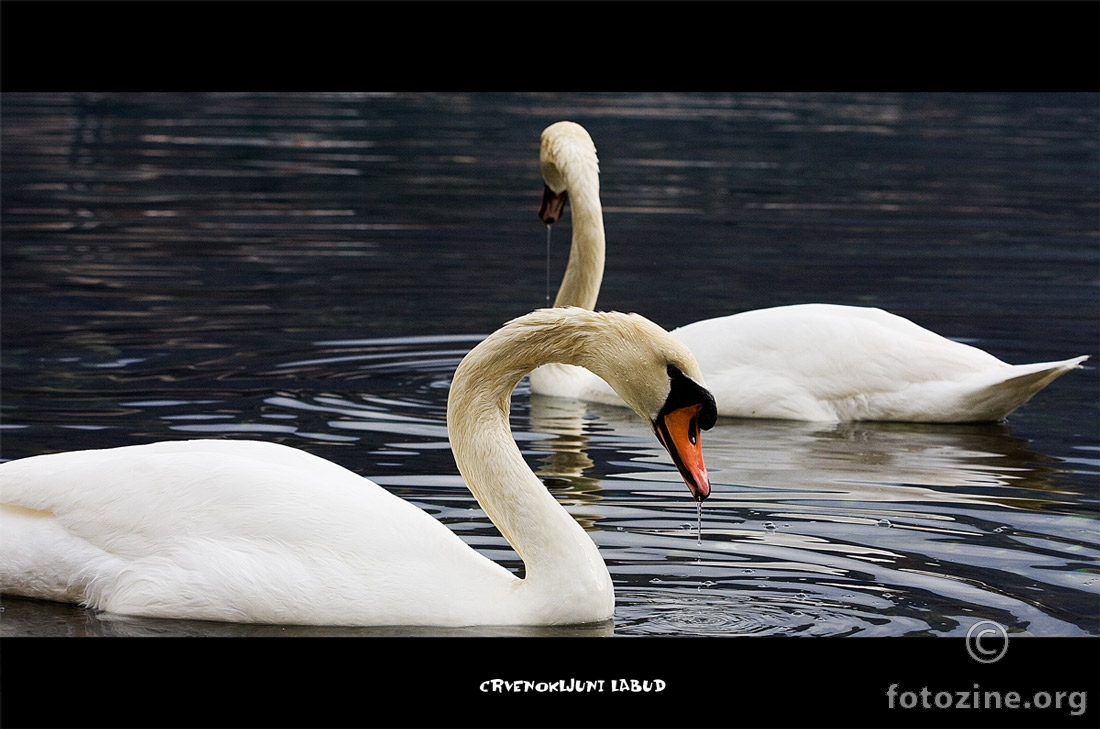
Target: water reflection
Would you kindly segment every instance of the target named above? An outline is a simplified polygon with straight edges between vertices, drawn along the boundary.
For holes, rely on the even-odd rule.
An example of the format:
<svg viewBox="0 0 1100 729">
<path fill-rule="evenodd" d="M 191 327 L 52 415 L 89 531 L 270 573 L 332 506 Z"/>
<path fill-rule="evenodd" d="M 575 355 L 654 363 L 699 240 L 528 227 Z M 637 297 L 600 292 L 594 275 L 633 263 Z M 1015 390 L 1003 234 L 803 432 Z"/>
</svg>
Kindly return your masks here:
<svg viewBox="0 0 1100 729">
<path fill-rule="evenodd" d="M 708 469 L 715 484 L 747 483 L 775 490 L 774 495 L 796 498 L 800 489 L 878 500 L 956 500 L 991 499 L 990 503 L 1028 508 L 1027 493 L 1015 489 L 1045 491 L 1038 503 L 1048 506 L 1057 503 L 1059 488 L 1056 477 L 1072 470 L 1096 475 L 1099 462 L 1082 459 L 1078 467 L 1029 449 L 1029 440 L 1015 435 L 1009 424 L 940 425 L 866 422 L 827 424 L 723 418 L 715 429 L 704 434 Z M 641 439 L 647 431 L 627 409 L 589 403 L 587 411 L 601 422 L 612 424 L 615 433 Z M 532 411 L 538 406 L 532 398 Z"/>
<path fill-rule="evenodd" d="M 567 490 L 570 495 L 595 495 L 599 488 L 599 480 L 587 475 L 595 464 L 588 454 L 590 439 L 587 434 L 592 418 L 582 402 L 529 394 L 529 427 L 533 432 L 549 435 L 553 437 L 527 444 L 527 451 L 533 453 L 549 452 L 537 459 L 536 472 L 551 489 Z"/>
<path fill-rule="evenodd" d="M 113 615 L 94 612 L 77 606 L 2 596 L 3 619 L 0 623 L 0 637 L 20 635 L 27 631 L 38 637 L 126 637 L 133 638 L 156 637 L 343 637 L 351 638 L 384 637 L 601 637 L 612 635 L 613 622 L 568 626 L 477 626 L 466 628 L 426 628 L 418 626 L 396 626 L 362 627 L 274 625 L 224 623 L 209 621 L 175 620 Z"/>
</svg>

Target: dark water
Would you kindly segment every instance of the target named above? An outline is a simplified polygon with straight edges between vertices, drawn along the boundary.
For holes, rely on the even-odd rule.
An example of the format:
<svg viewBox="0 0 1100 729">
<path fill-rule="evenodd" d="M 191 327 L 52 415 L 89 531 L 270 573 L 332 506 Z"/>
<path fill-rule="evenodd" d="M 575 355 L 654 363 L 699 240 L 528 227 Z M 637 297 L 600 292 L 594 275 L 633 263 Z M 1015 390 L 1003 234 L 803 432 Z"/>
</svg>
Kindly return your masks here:
<svg viewBox="0 0 1100 729">
<path fill-rule="evenodd" d="M 1092 355 L 1085 367 L 1058 380 L 1003 424 L 962 426 L 724 421 L 703 440 L 714 487 L 697 540 L 694 504 L 650 432 L 628 412 L 532 398 L 522 384 L 513 401 L 513 429 L 530 464 L 600 546 L 617 586 L 614 625 L 554 630 L 303 629 L 115 618 L 68 606 L 5 598 L 1 635 L 650 635 L 961 636 L 979 619 L 993 619 L 1015 633 L 1039 636 L 1100 636 L 1100 470 L 1098 252 L 1100 96 L 1033 94 L 603 94 L 0 95 L 2 224 L 2 394 L 0 458 L 191 437 L 262 438 L 309 450 L 372 478 L 437 516 L 479 550 L 516 570 L 520 563 L 461 484 L 446 444 L 445 407 L 450 375 L 465 351 L 504 321 L 546 302 L 546 228 L 535 217 L 542 189 L 537 159 L 540 130 L 561 118 L 584 123 L 599 147 L 609 255 L 600 308 L 638 311 L 668 328 L 741 309 L 814 301 L 879 306 L 1015 363 Z M 568 219 L 554 228 L 550 278 L 555 288 L 567 253 Z"/>
</svg>

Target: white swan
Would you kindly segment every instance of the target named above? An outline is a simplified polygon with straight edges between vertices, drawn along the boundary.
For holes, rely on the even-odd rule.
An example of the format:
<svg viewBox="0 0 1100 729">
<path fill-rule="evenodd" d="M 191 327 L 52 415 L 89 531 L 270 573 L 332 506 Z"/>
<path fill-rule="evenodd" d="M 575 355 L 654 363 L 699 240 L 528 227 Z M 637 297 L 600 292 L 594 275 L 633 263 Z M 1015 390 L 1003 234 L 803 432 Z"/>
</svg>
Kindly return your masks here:
<svg viewBox="0 0 1100 729">
<path fill-rule="evenodd" d="M 982 350 L 944 338 L 901 317 L 873 308 L 820 304 L 803 304 L 750 311 L 693 323 L 671 331 L 695 354 L 722 416 L 832 422 L 859 420 L 934 422 L 974 422 L 1002 420 L 1056 378 L 1080 365 L 1088 356 L 1037 364 L 1009 365 Z M 540 159 L 545 188 L 540 217 L 550 226 L 560 218 L 567 198 L 572 209 L 572 245 L 567 269 L 554 306 L 595 307 L 603 274 L 605 238 L 599 194 L 599 171 L 595 147 L 585 128 L 567 120 L 550 126 L 542 133 Z M 584 371 L 554 364 L 531 373 L 530 386 L 535 393 L 617 404 L 622 403 L 604 382 Z"/>
<path fill-rule="evenodd" d="M 712 427 L 717 414 L 690 351 L 664 330 L 640 316 L 566 308 L 540 310 L 511 321 L 472 350 L 456 369 L 448 401 L 448 431 L 458 468 L 476 499 L 524 561 L 523 579 L 478 553 L 430 515 L 341 466 L 289 447 L 261 442 L 218 440 L 182 441 L 36 456 L 0 464 L 0 591 L 28 597 L 78 603 L 118 614 L 240 622 L 341 625 L 503 625 L 566 624 L 604 621 L 614 614 L 613 584 L 596 545 L 525 464 L 508 425 L 510 394 L 531 368 L 555 359 L 586 367 L 607 378 L 635 411 L 651 424 L 698 501 L 710 493 L 698 429 Z"/>
</svg>

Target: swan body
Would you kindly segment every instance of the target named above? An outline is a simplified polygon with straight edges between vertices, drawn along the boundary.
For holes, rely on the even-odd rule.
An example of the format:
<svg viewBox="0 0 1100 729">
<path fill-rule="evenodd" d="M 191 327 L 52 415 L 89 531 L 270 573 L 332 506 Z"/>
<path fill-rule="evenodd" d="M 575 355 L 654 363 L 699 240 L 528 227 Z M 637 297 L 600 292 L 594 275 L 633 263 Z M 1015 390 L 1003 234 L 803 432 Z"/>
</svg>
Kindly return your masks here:
<svg viewBox="0 0 1100 729">
<path fill-rule="evenodd" d="M 557 359 L 597 371 L 617 387 L 624 401 L 650 422 L 698 501 L 710 492 L 697 429 L 714 425 L 715 409 L 690 351 L 663 330 L 639 316 L 565 308 L 539 311 L 512 321 L 474 348 L 456 370 L 448 402 L 448 431 L 458 468 L 476 499 L 524 561 L 523 579 L 475 551 L 432 516 L 342 466 L 287 446 L 253 441 L 207 440 L 168 442 L 36 456 L 0 464 L 0 592 L 35 598 L 73 602 L 117 614 L 240 622 L 330 625 L 474 625 L 565 624 L 604 621 L 614 613 L 612 580 L 595 544 L 527 466 L 508 428 L 511 390 L 532 367 Z"/>
<path fill-rule="evenodd" d="M 670 332 L 690 347 L 701 367 L 721 416 L 831 422 L 858 420 L 930 422 L 982 422 L 1003 420 L 1056 378 L 1079 366 L 1088 356 L 1038 364 L 1010 365 L 980 349 L 942 337 L 902 317 L 874 308 L 821 304 L 804 304 L 749 311 L 692 323 Z M 567 199 L 572 209 L 572 245 L 566 273 L 554 305 L 594 308 L 602 280 L 605 243 L 595 146 L 584 128 L 572 122 L 557 122 L 543 131 L 539 156 L 545 187 L 540 217 L 550 226 L 561 217 Z M 621 405 L 614 391 L 590 372 L 562 365 L 549 365 L 530 374 L 533 393 Z"/>
<path fill-rule="evenodd" d="M 692 323 L 673 331 L 702 361 L 722 416 L 827 421 L 984 422 L 1002 420 L 1058 376 L 1078 366 L 1085 356 L 1059 362 L 1010 365 L 980 349 L 942 337 L 902 317 L 874 308 L 819 304 L 807 304 L 760 309 Z"/>
</svg>

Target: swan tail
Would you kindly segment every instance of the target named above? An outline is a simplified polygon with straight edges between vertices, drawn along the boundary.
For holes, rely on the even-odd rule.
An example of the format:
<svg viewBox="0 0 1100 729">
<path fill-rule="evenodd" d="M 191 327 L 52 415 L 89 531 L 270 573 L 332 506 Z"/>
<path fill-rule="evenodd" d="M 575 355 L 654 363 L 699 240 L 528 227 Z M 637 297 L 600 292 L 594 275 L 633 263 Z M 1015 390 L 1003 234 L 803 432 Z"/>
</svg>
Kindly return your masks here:
<svg viewBox="0 0 1100 729">
<path fill-rule="evenodd" d="M 1062 361 L 1038 363 L 1012 366 L 1009 376 L 980 389 L 972 395 L 971 412 L 975 415 L 974 420 L 1000 421 L 1026 403 L 1035 395 L 1056 379 L 1070 371 L 1079 368 L 1089 356 L 1085 355 Z"/>
</svg>

